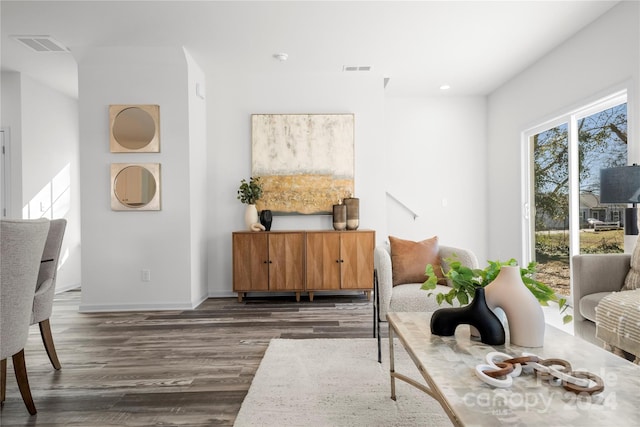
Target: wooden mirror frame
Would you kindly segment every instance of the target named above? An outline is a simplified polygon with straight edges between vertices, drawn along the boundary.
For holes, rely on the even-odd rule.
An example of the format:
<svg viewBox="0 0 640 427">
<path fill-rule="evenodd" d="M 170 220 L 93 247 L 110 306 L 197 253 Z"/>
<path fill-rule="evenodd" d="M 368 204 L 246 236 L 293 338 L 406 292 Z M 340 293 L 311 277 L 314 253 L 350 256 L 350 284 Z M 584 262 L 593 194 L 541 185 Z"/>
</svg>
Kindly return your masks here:
<svg viewBox="0 0 640 427">
<path fill-rule="evenodd" d="M 161 210 L 160 199 L 161 186 L 160 173 L 160 163 L 111 163 L 111 208 L 115 211 L 157 211 Z M 140 167 L 148 171 L 154 179 L 156 187 L 154 195 L 147 204 L 136 206 L 127 204 L 126 202 L 120 200 L 116 192 L 116 182 L 118 177 L 121 172 L 130 167 Z"/>
<path fill-rule="evenodd" d="M 109 105 L 109 115 L 110 151 L 115 153 L 134 152 L 160 152 L 160 136 L 159 113 L 159 105 Z M 154 127 L 153 134 L 147 143 L 143 146 L 139 148 L 132 148 L 127 146 L 125 141 L 119 141 L 116 137 L 114 130 L 117 124 L 118 116 L 124 111 L 133 108 L 140 110 L 147 113 L 153 122 Z"/>
</svg>

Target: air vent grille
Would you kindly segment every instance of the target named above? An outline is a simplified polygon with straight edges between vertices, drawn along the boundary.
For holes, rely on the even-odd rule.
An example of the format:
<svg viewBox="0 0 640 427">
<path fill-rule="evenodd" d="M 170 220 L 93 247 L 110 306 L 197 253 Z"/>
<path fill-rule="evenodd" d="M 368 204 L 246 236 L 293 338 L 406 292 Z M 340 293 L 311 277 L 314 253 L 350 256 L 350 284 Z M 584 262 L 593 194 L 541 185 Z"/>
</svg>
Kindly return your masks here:
<svg viewBox="0 0 640 427">
<path fill-rule="evenodd" d="M 20 35 L 21 36 L 11 36 L 16 40 L 33 51 L 40 53 L 51 52 L 68 52 L 68 49 L 59 42 L 49 36 Z"/>
<path fill-rule="evenodd" d="M 365 66 L 359 65 L 361 66 L 349 66 L 345 65 L 344 67 L 343 65 L 343 71 L 371 71 L 372 67 L 368 65 L 363 65 Z"/>
</svg>

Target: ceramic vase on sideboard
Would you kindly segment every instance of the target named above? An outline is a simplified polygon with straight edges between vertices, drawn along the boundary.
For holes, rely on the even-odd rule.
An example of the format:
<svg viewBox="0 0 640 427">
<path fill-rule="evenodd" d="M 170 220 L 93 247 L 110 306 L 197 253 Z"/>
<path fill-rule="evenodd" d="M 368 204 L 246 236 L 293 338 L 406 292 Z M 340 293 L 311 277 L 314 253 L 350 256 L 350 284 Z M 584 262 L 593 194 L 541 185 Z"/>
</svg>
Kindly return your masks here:
<svg viewBox="0 0 640 427">
<path fill-rule="evenodd" d="M 503 266 L 495 279 L 485 287 L 486 300 L 488 305 L 492 310 L 498 307 L 502 309 L 506 316 L 511 344 L 527 347 L 541 347 L 544 343 L 545 321 L 543 312 L 539 302 L 527 287 L 522 280 L 519 266 Z"/>
<path fill-rule="evenodd" d="M 346 205 L 340 204 L 336 205 L 333 205 L 333 228 L 338 231 L 346 230 L 347 226 L 347 214 Z"/>
<path fill-rule="evenodd" d="M 351 198 L 344 198 L 344 204 L 346 207 L 346 230 L 356 230 L 359 226 L 359 199 L 351 197 Z"/>
<path fill-rule="evenodd" d="M 265 231 L 270 231 L 272 223 L 272 218 L 273 218 L 271 210 L 262 210 L 259 215 L 260 223 L 265 227 Z"/>
<path fill-rule="evenodd" d="M 259 219 L 257 210 L 255 204 L 248 204 L 245 209 L 245 216 L 244 216 L 246 228 L 251 231 L 251 225 L 259 222 Z"/>
</svg>

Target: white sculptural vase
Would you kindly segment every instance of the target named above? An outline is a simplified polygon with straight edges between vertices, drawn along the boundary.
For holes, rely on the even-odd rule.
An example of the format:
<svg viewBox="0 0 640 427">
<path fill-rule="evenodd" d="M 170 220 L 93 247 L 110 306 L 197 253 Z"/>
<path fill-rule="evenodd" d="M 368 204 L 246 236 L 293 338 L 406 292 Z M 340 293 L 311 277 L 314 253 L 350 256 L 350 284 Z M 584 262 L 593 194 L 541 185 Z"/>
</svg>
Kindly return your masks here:
<svg viewBox="0 0 640 427">
<path fill-rule="evenodd" d="M 248 204 L 245 209 L 245 218 L 244 216 L 246 228 L 249 230 L 252 230 L 252 224 L 259 223 L 259 219 L 257 210 L 255 204 Z"/>
<path fill-rule="evenodd" d="M 510 340 L 511 344 L 527 347 L 543 347 L 544 339 L 545 323 L 544 314 L 539 302 L 522 281 L 519 266 L 502 266 L 497 277 L 485 287 L 486 301 L 491 309 L 500 308 L 504 311 L 507 320 Z"/>
</svg>

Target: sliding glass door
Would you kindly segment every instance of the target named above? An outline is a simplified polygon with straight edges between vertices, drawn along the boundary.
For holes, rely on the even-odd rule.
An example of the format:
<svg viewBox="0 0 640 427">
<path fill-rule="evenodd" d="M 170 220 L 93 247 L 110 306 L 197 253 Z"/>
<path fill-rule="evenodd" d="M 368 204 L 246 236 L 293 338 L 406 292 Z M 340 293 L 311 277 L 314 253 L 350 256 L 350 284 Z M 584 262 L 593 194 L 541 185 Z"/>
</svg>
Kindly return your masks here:
<svg viewBox="0 0 640 427">
<path fill-rule="evenodd" d="M 525 134 L 528 155 L 525 180 L 525 204 L 532 207 L 525 210 L 525 261 L 536 261 L 538 265 L 538 279 L 550 285 L 558 294 L 570 296 L 570 256 L 580 253 L 600 253 L 623 252 L 623 206 L 605 205 L 600 203 L 600 169 L 627 165 L 627 118 L 626 93 L 620 93 L 531 130 Z"/>
<path fill-rule="evenodd" d="M 531 143 L 533 158 L 533 177 L 534 214 L 532 219 L 534 250 L 532 260 L 538 262 L 538 270 L 537 279 L 551 286 L 559 293 L 569 295 L 569 277 L 570 215 L 569 204 L 570 200 L 569 171 L 569 148 L 568 123 L 561 123 L 553 127 L 535 134 L 531 138 Z"/>
</svg>

